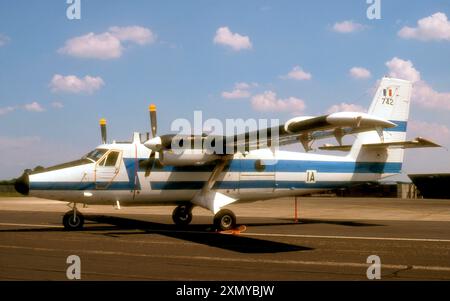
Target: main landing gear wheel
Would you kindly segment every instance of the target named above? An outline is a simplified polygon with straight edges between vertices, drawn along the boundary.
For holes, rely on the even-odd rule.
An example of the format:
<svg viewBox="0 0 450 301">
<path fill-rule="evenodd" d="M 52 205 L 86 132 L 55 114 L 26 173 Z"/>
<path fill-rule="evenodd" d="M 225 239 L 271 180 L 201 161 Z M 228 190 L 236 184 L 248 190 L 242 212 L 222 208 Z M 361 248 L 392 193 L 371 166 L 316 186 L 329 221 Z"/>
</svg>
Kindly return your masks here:
<svg viewBox="0 0 450 301">
<path fill-rule="evenodd" d="M 214 225 L 217 230 L 225 231 L 228 230 L 234 229 L 236 225 L 236 217 L 232 211 L 225 209 L 221 209 L 214 217 Z"/>
<path fill-rule="evenodd" d="M 183 205 L 178 205 L 174 210 L 172 216 L 172 218 L 174 222 L 177 226 L 187 226 L 192 220 L 192 208 L 191 206 Z"/>
<path fill-rule="evenodd" d="M 84 216 L 80 213 L 76 211 L 72 210 L 73 211 L 68 211 L 63 217 L 63 223 L 65 230 L 73 231 L 80 230 L 83 228 L 84 222 Z"/>
</svg>

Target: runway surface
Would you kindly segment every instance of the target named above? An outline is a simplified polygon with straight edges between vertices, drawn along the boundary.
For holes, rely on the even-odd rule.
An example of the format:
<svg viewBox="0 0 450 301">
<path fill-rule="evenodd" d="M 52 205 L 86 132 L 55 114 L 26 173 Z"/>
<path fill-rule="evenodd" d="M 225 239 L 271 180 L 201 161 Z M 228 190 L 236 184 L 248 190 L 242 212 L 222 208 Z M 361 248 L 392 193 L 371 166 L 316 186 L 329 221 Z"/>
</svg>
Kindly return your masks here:
<svg viewBox="0 0 450 301">
<path fill-rule="evenodd" d="M 67 259 L 68 255 L 78 255 L 81 260 L 81 275 L 83 280 L 367 280 L 366 272 L 369 265 L 366 261 L 369 255 L 378 255 L 381 260 L 381 277 L 385 280 L 450 280 L 450 201 L 401 200 L 393 199 L 300 199 L 299 204 L 300 223 L 293 222 L 293 199 L 276 200 L 231 206 L 238 217 L 238 224 L 246 225 L 247 231 L 237 235 L 215 233 L 211 228 L 212 216 L 205 211 L 195 209 L 193 224 L 181 231 L 172 225 L 170 215 L 172 208 L 125 208 L 116 211 L 110 207 L 96 207 L 81 209 L 87 219 L 85 231 L 65 232 L 61 225 L 61 216 L 68 209 L 64 204 L 29 198 L 0 198 L 0 280 L 66 280 Z"/>
</svg>

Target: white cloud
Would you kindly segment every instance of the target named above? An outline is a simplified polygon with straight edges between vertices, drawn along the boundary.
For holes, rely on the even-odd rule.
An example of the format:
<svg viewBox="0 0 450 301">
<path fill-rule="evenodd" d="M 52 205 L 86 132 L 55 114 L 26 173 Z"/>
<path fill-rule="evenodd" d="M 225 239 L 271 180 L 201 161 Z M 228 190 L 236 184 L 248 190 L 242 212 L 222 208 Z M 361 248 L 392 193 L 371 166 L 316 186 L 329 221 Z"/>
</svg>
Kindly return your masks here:
<svg viewBox="0 0 450 301">
<path fill-rule="evenodd" d="M 434 90 L 427 82 L 421 79 L 421 76 L 419 71 L 415 69 L 412 62 L 408 60 L 405 60 L 395 57 L 385 64 L 389 69 L 389 76 L 409 80 L 414 83 L 412 94 L 412 100 L 424 107 L 432 109 L 441 109 L 450 110 L 450 93 L 446 92 L 442 93 Z"/>
<path fill-rule="evenodd" d="M 350 20 L 345 20 L 347 21 L 338 22 L 333 25 L 333 31 L 340 33 L 350 33 L 358 31 L 360 31 L 366 28 L 366 26 L 359 23 L 354 22 Z"/>
<path fill-rule="evenodd" d="M 450 138 L 450 129 L 446 126 L 441 124 L 435 123 L 423 122 L 425 121 L 410 120 L 408 123 L 408 132 L 411 136 L 416 137 L 423 137 L 427 139 L 430 139 L 438 143 L 444 143 L 449 142 Z"/>
<path fill-rule="evenodd" d="M 3 115 L 5 115 L 15 110 L 15 107 L 9 106 L 7 107 L 1 107 L 0 110 L 0 116 Z"/>
<path fill-rule="evenodd" d="M 257 83 L 253 82 L 249 84 L 250 83 L 243 82 L 239 82 L 235 84 L 235 89 L 250 89 L 252 87 L 257 87 L 258 85 Z"/>
<path fill-rule="evenodd" d="M 248 98 L 251 96 L 251 92 L 248 90 L 254 87 L 258 86 L 258 84 L 257 83 L 253 83 L 249 84 L 244 82 L 239 82 L 234 85 L 234 89 L 230 92 L 225 91 L 221 93 L 222 98 L 229 99 L 237 99 Z"/>
<path fill-rule="evenodd" d="M 28 111 L 33 112 L 42 112 L 46 110 L 37 102 L 35 100 L 34 102 L 27 104 L 24 105 L 23 108 Z"/>
<path fill-rule="evenodd" d="M 62 109 L 64 107 L 63 103 L 59 102 L 60 101 L 56 101 L 51 103 L 52 107 L 56 108 L 57 109 Z"/>
<path fill-rule="evenodd" d="M 141 45 L 148 44 L 154 42 L 157 36 L 148 28 L 138 26 L 122 27 L 113 26 L 115 27 L 110 27 L 108 32 L 97 34 L 91 32 L 87 34 L 67 40 L 64 46 L 57 51 L 60 53 L 81 58 L 92 58 L 105 60 L 118 58 L 122 55 L 124 48 L 123 42 L 132 42 Z"/>
<path fill-rule="evenodd" d="M 342 103 L 331 106 L 327 111 L 327 114 L 329 114 L 337 112 L 366 112 L 366 109 L 363 107 L 359 105 L 355 104 L 351 104 L 343 102 Z"/>
<path fill-rule="evenodd" d="M 386 61 L 386 65 L 389 69 L 389 75 L 393 77 L 399 78 L 411 81 L 414 83 L 420 80 L 420 72 L 415 69 L 412 62 L 408 60 L 405 60 L 395 57 L 394 58 L 387 62 Z"/>
<path fill-rule="evenodd" d="M 371 73 L 368 69 L 361 67 L 352 67 L 349 71 L 351 77 L 355 78 L 356 79 L 366 79 L 371 77 Z"/>
<path fill-rule="evenodd" d="M 101 77 L 93 77 L 88 75 L 83 78 L 78 78 L 77 76 L 73 75 L 64 76 L 59 74 L 55 74 L 51 80 L 50 85 L 52 92 L 57 92 L 80 93 L 86 93 L 91 94 L 102 87 L 105 83 Z"/>
<path fill-rule="evenodd" d="M 0 47 L 1 47 L 7 44 L 10 40 L 11 39 L 7 36 L 0 33 Z"/>
<path fill-rule="evenodd" d="M 438 12 L 430 16 L 420 19 L 417 23 L 417 27 L 410 27 L 406 26 L 401 29 L 398 34 L 401 38 L 408 39 L 415 39 L 423 41 L 436 40 L 450 40 L 450 23 L 445 13 Z"/>
<path fill-rule="evenodd" d="M 248 36 L 243 36 L 237 33 L 232 33 L 228 27 L 219 27 L 221 28 L 217 29 L 216 34 L 213 40 L 214 43 L 224 45 L 229 47 L 236 51 L 242 50 L 245 49 L 250 49 L 252 48 L 252 44 Z"/>
<path fill-rule="evenodd" d="M 438 92 L 433 89 L 429 84 L 424 81 L 419 81 L 414 85 L 413 96 L 413 100 L 422 106 L 426 108 L 442 110 L 440 109 L 450 110 L 450 92 Z"/>
<path fill-rule="evenodd" d="M 288 111 L 293 113 L 298 114 L 303 112 L 306 106 L 304 101 L 300 99 L 295 97 L 291 97 L 284 99 L 278 99 L 276 94 L 272 91 L 265 91 L 264 93 L 256 95 L 251 99 L 251 103 L 253 108 L 258 111 L 264 111 L 275 112 Z"/>
<path fill-rule="evenodd" d="M 137 26 L 119 27 L 115 26 L 109 28 L 109 32 L 121 41 L 130 41 L 142 45 L 152 43 L 156 40 L 156 36 L 150 29 L 143 27 Z"/>
<path fill-rule="evenodd" d="M 222 97 L 226 99 L 239 99 L 246 98 L 250 97 L 251 93 L 250 92 L 246 90 L 235 89 L 230 92 L 225 91 L 221 93 Z"/>
<path fill-rule="evenodd" d="M 287 75 L 280 77 L 284 79 L 303 80 L 310 80 L 312 77 L 311 73 L 306 72 L 299 66 L 294 66 L 292 70 L 291 70 Z"/>
<path fill-rule="evenodd" d="M 100 34 L 95 34 L 91 32 L 85 35 L 77 37 L 67 40 L 64 47 L 59 49 L 58 52 L 64 54 L 76 57 L 85 58 L 89 58 L 104 59 L 102 60 L 117 58 L 122 55 L 123 47 L 119 39 L 110 33 L 108 32 Z"/>
</svg>

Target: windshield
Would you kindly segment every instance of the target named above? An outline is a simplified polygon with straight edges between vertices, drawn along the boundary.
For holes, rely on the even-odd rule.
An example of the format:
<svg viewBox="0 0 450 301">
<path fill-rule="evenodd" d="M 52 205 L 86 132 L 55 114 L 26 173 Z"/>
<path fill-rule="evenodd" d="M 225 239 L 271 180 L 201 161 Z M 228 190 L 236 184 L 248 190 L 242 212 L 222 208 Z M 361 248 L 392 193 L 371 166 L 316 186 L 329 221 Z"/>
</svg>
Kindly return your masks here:
<svg viewBox="0 0 450 301">
<path fill-rule="evenodd" d="M 96 162 L 107 152 L 107 149 L 96 149 L 83 156 L 83 159 L 90 159 Z"/>
</svg>

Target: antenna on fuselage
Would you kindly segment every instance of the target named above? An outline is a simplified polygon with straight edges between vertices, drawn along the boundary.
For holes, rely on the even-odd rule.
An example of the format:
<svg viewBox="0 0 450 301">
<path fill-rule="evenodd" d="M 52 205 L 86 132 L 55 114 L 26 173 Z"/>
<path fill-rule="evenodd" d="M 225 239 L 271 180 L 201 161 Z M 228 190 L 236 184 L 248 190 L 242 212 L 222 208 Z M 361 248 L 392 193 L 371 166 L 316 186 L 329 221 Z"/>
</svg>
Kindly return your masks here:
<svg viewBox="0 0 450 301">
<path fill-rule="evenodd" d="M 106 144 L 107 140 L 107 136 L 106 123 L 106 119 L 102 118 L 101 118 L 99 122 L 101 131 L 102 144 Z"/>
</svg>

